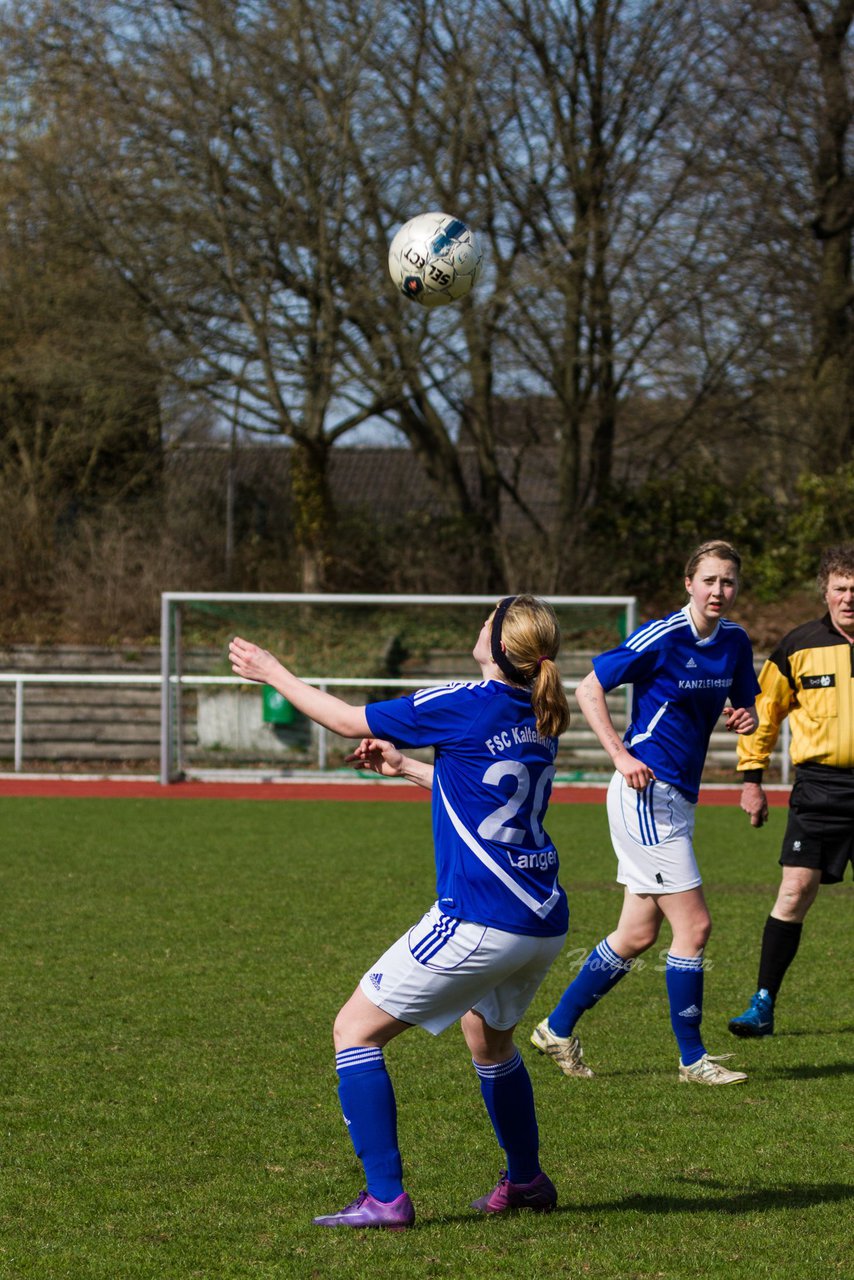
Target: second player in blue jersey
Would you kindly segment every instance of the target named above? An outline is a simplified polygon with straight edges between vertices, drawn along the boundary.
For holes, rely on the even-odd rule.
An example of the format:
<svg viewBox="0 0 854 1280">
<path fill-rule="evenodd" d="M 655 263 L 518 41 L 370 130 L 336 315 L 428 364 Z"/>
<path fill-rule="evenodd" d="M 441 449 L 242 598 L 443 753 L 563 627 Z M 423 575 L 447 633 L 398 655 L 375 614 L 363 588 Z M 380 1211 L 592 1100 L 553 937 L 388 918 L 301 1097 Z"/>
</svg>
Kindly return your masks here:
<svg viewBox="0 0 854 1280">
<path fill-rule="evenodd" d="M 720 541 L 703 544 L 690 557 L 685 569 L 686 606 L 662 619 L 645 624 L 617 648 L 599 655 L 578 689 L 579 704 L 617 770 L 609 786 L 607 804 L 610 834 L 618 862 L 617 881 L 625 887 L 619 925 L 593 949 L 552 1013 L 535 1028 L 531 1040 L 541 1053 L 549 1055 L 567 1076 L 592 1077 L 574 1029 L 579 1019 L 630 971 L 634 959 L 653 945 L 666 918 L 673 934 L 665 968 L 672 1027 L 680 1049 L 679 1080 L 712 1085 L 741 1083 L 747 1076 L 723 1066 L 720 1059 L 707 1053 L 700 1031 L 703 1001 L 703 952 L 712 927 L 693 847 L 694 818 L 701 776 L 712 732 L 722 713 L 727 729 L 743 735 L 756 731 L 755 698 L 759 691 L 748 634 L 725 618 L 737 595 L 740 558 L 732 545 Z M 624 683 L 633 685 L 631 722 L 622 738 L 616 731 L 608 709 L 606 694 Z"/>
</svg>

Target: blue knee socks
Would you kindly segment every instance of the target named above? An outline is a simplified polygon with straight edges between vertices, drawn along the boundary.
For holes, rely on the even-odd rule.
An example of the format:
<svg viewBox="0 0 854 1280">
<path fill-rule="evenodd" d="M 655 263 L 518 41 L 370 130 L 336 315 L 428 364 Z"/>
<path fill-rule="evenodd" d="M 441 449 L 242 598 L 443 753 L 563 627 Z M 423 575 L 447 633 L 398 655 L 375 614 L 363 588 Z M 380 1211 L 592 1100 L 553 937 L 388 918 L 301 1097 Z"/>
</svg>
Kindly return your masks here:
<svg viewBox="0 0 854 1280">
<path fill-rule="evenodd" d="M 518 1049 L 513 1058 L 497 1065 L 481 1065 L 473 1059 L 473 1065 L 479 1078 L 483 1098 L 499 1144 L 507 1154 L 507 1177 L 513 1183 L 529 1183 L 540 1173 L 539 1155 L 539 1137 L 531 1081 Z"/>
<path fill-rule="evenodd" d="M 565 1038 L 571 1035 L 577 1021 L 586 1010 L 590 1008 L 619 982 L 631 968 L 632 961 L 623 959 L 603 939 L 586 958 L 577 976 L 563 994 L 555 1009 L 548 1017 L 549 1027 L 555 1035 Z"/>
<path fill-rule="evenodd" d="M 689 958 L 675 956 L 668 952 L 666 963 L 665 976 L 670 1008 L 671 1024 L 679 1046 L 682 1064 L 688 1066 L 699 1060 L 705 1052 L 700 1030 L 702 1016 L 704 975 L 702 954 Z"/>
<path fill-rule="evenodd" d="M 380 1048 L 359 1047 L 341 1050 L 336 1056 L 336 1067 L 339 1077 L 338 1094 L 344 1116 L 356 1154 L 364 1166 L 368 1192 L 378 1200 L 388 1204 L 403 1193 L 401 1158 L 397 1141 L 397 1117 L 395 1097 Z"/>
</svg>

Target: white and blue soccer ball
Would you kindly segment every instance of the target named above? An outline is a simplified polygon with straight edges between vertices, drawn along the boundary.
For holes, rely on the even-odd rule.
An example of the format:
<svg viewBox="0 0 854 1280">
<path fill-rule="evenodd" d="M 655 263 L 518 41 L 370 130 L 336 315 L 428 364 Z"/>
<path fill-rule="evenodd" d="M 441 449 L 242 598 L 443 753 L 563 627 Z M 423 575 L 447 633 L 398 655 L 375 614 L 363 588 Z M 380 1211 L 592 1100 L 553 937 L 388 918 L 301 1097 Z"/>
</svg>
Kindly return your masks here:
<svg viewBox="0 0 854 1280">
<path fill-rule="evenodd" d="M 413 217 L 398 230 L 391 243 L 389 251 L 389 271 L 395 286 L 407 297 L 427 308 L 450 304 L 468 294 L 477 280 L 482 267 L 482 252 L 472 231 L 462 220 L 442 212 L 432 211 Z"/>
</svg>

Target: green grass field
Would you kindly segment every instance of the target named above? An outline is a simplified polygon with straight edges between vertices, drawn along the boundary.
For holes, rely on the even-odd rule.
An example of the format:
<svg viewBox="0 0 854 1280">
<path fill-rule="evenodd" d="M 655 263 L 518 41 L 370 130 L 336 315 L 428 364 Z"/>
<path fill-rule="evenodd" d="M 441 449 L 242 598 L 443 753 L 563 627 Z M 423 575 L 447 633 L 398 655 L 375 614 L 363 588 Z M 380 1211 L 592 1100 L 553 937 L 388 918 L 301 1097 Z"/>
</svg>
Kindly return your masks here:
<svg viewBox="0 0 854 1280">
<path fill-rule="evenodd" d="M 581 1026 L 587 1059 L 600 1073 L 594 1081 L 566 1080 L 527 1044 L 527 1034 L 575 971 L 578 956 L 612 928 L 620 905 L 602 806 L 552 808 L 548 828 L 559 844 L 573 912 L 570 940 L 519 1037 L 537 1091 L 544 1165 L 560 1190 L 558 1213 L 487 1219 L 467 1207 L 496 1180 L 502 1164 L 461 1037 L 455 1028 L 436 1039 L 414 1030 L 386 1050 L 397 1092 L 407 1184 L 419 1213 L 416 1230 L 398 1235 L 313 1229 L 311 1214 L 339 1208 L 361 1187 L 361 1176 L 338 1110 L 330 1028 L 337 1008 L 381 949 L 430 904 L 433 885 L 428 806 L 356 803 L 1 799 L 0 916 L 2 923 L 2 1183 L 0 1207 L 0 1278 L 35 1280 L 426 1277 L 581 1277 L 599 1280 L 850 1276 L 854 1158 L 854 1020 L 850 992 L 852 884 L 822 890 L 782 997 L 778 1036 L 758 1043 L 735 1041 L 724 1025 L 754 989 L 759 935 L 774 893 L 783 809 L 758 833 L 736 809 L 700 808 L 696 840 L 716 929 L 709 948 L 704 1031 L 711 1052 L 733 1050 L 751 1077 L 746 1086 L 711 1090 L 678 1084 L 658 947 Z"/>
</svg>

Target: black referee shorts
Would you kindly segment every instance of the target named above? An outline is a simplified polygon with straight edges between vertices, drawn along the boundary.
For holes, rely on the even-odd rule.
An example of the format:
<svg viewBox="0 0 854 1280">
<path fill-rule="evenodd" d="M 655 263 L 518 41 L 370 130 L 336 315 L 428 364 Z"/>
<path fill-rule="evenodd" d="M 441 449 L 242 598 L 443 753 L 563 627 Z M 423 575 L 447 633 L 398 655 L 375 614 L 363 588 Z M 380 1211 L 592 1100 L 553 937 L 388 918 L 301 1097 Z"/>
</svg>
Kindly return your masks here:
<svg viewBox="0 0 854 1280">
<path fill-rule="evenodd" d="M 795 780 L 790 799 L 789 816 L 779 861 L 781 865 L 821 869 L 821 883 L 838 883 L 843 879 L 848 862 L 854 863 L 854 769 L 838 769 L 821 765 L 797 766 Z"/>
</svg>

